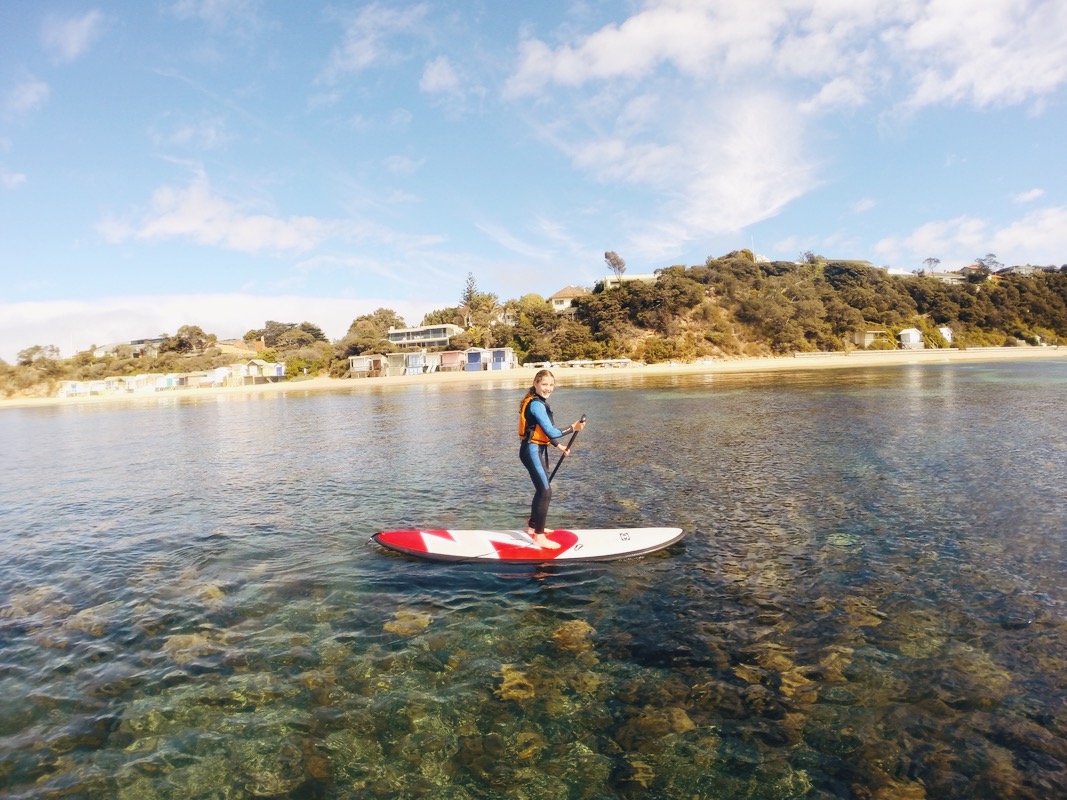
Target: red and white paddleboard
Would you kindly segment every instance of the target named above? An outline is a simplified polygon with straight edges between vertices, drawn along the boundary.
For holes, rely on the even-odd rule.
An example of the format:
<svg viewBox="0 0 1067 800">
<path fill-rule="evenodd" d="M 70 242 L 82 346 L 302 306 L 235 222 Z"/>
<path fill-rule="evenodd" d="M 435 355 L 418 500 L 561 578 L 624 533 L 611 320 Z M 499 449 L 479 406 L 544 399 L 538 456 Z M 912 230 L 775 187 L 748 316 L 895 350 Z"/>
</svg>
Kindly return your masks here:
<svg viewBox="0 0 1067 800">
<path fill-rule="evenodd" d="M 620 529 L 555 530 L 547 537 L 561 546 L 557 549 L 542 549 L 522 530 L 409 530 L 380 532 L 371 537 L 379 544 L 394 551 L 424 559 L 450 561 L 527 562 L 562 562 L 601 561 L 639 556 L 662 549 L 681 540 L 685 536 L 681 528 L 626 528 Z"/>
</svg>

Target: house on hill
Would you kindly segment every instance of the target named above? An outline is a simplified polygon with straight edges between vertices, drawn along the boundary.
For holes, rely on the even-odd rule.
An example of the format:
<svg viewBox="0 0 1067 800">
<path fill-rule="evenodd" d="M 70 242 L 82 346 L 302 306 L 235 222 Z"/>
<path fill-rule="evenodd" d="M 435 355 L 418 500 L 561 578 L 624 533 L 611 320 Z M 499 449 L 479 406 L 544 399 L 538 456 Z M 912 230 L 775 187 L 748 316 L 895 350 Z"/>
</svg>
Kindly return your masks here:
<svg viewBox="0 0 1067 800">
<path fill-rule="evenodd" d="M 573 314 L 572 307 L 573 300 L 591 294 L 589 290 L 580 287 L 568 286 L 554 294 L 547 299 L 557 313 L 564 313 Z"/>
<path fill-rule="evenodd" d="M 153 358 L 158 356 L 160 347 L 166 340 L 163 336 L 154 338 L 137 339 L 126 342 L 118 342 L 95 347 L 92 351 L 93 357 L 99 359 L 111 356 L 139 358 Z"/>
<path fill-rule="evenodd" d="M 625 282 L 638 281 L 650 284 L 655 284 L 659 277 L 654 273 L 648 274 L 633 274 L 611 275 L 603 278 L 597 283 L 606 290 L 620 286 Z"/>
<path fill-rule="evenodd" d="M 928 272 L 924 275 L 949 285 L 956 285 L 966 283 L 966 278 L 960 272 Z"/>
<path fill-rule="evenodd" d="M 1007 267 L 997 271 L 996 275 L 1010 275 L 1012 274 L 1027 277 L 1046 271 L 1044 267 L 1038 267 L 1028 264 L 1024 265 L 1018 265 Z"/>
<path fill-rule="evenodd" d="M 463 328 L 451 323 L 439 324 L 406 328 L 390 328 L 387 334 L 387 338 L 390 343 L 401 347 L 440 347 L 447 346 L 449 340 L 463 332 Z"/>
</svg>

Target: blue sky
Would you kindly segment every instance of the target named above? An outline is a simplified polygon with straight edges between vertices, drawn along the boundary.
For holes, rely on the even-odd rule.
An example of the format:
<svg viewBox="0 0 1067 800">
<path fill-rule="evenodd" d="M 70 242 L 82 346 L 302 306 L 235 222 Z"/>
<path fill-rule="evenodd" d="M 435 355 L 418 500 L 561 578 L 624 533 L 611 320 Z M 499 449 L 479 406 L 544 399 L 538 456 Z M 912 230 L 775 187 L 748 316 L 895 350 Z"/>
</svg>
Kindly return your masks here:
<svg viewBox="0 0 1067 800">
<path fill-rule="evenodd" d="M 718 0 L 337 2 L 245 0 L 118 0 L 98 3 L 14 1 L 0 8 L 0 359 L 34 344 L 57 345 L 64 356 L 88 346 L 166 333 L 191 323 L 223 338 L 240 336 L 268 319 L 319 324 L 331 339 L 341 338 L 354 317 L 388 306 L 415 326 L 427 311 L 457 304 L 470 272 L 480 289 L 506 299 L 593 283 L 608 271 L 602 254 L 614 249 L 636 274 L 675 264 L 693 265 L 745 246 L 772 259 L 794 259 L 807 250 L 912 271 L 932 256 L 953 270 L 991 252 L 1004 264 L 1067 264 L 1067 5 L 1059 0 L 765 0 L 743 4 Z"/>
</svg>

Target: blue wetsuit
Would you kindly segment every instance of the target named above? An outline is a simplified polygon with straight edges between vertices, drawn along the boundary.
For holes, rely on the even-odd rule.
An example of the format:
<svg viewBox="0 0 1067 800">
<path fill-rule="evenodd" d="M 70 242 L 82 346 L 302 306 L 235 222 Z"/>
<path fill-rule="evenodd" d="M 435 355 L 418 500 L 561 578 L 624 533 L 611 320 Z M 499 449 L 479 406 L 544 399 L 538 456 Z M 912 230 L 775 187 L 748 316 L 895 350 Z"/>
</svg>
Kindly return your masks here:
<svg viewBox="0 0 1067 800">
<path fill-rule="evenodd" d="M 551 498 L 551 489 L 548 470 L 548 446 L 531 440 L 538 428 L 554 444 L 573 431 L 572 427 L 562 430 L 556 427 L 552 412 L 546 401 L 536 394 L 525 408 L 527 434 L 520 446 L 520 460 L 528 471 L 535 488 L 535 492 L 531 506 L 529 525 L 536 533 L 543 533 Z"/>
</svg>

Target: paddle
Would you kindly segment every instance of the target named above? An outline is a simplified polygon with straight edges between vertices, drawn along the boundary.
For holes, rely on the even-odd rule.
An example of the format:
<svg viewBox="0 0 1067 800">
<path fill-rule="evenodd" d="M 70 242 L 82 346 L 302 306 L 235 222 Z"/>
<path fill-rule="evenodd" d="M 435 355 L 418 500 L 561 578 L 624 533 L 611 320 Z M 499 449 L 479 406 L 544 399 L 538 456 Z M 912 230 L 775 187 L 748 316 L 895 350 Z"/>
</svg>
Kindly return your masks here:
<svg viewBox="0 0 1067 800">
<path fill-rule="evenodd" d="M 550 484 L 563 461 L 566 456 L 565 453 L 561 455 L 549 477 L 549 482 Z M 574 431 L 566 447 L 568 451 L 573 444 L 578 434 L 578 431 Z M 586 416 L 584 413 L 578 421 L 584 423 L 586 420 Z"/>
</svg>

